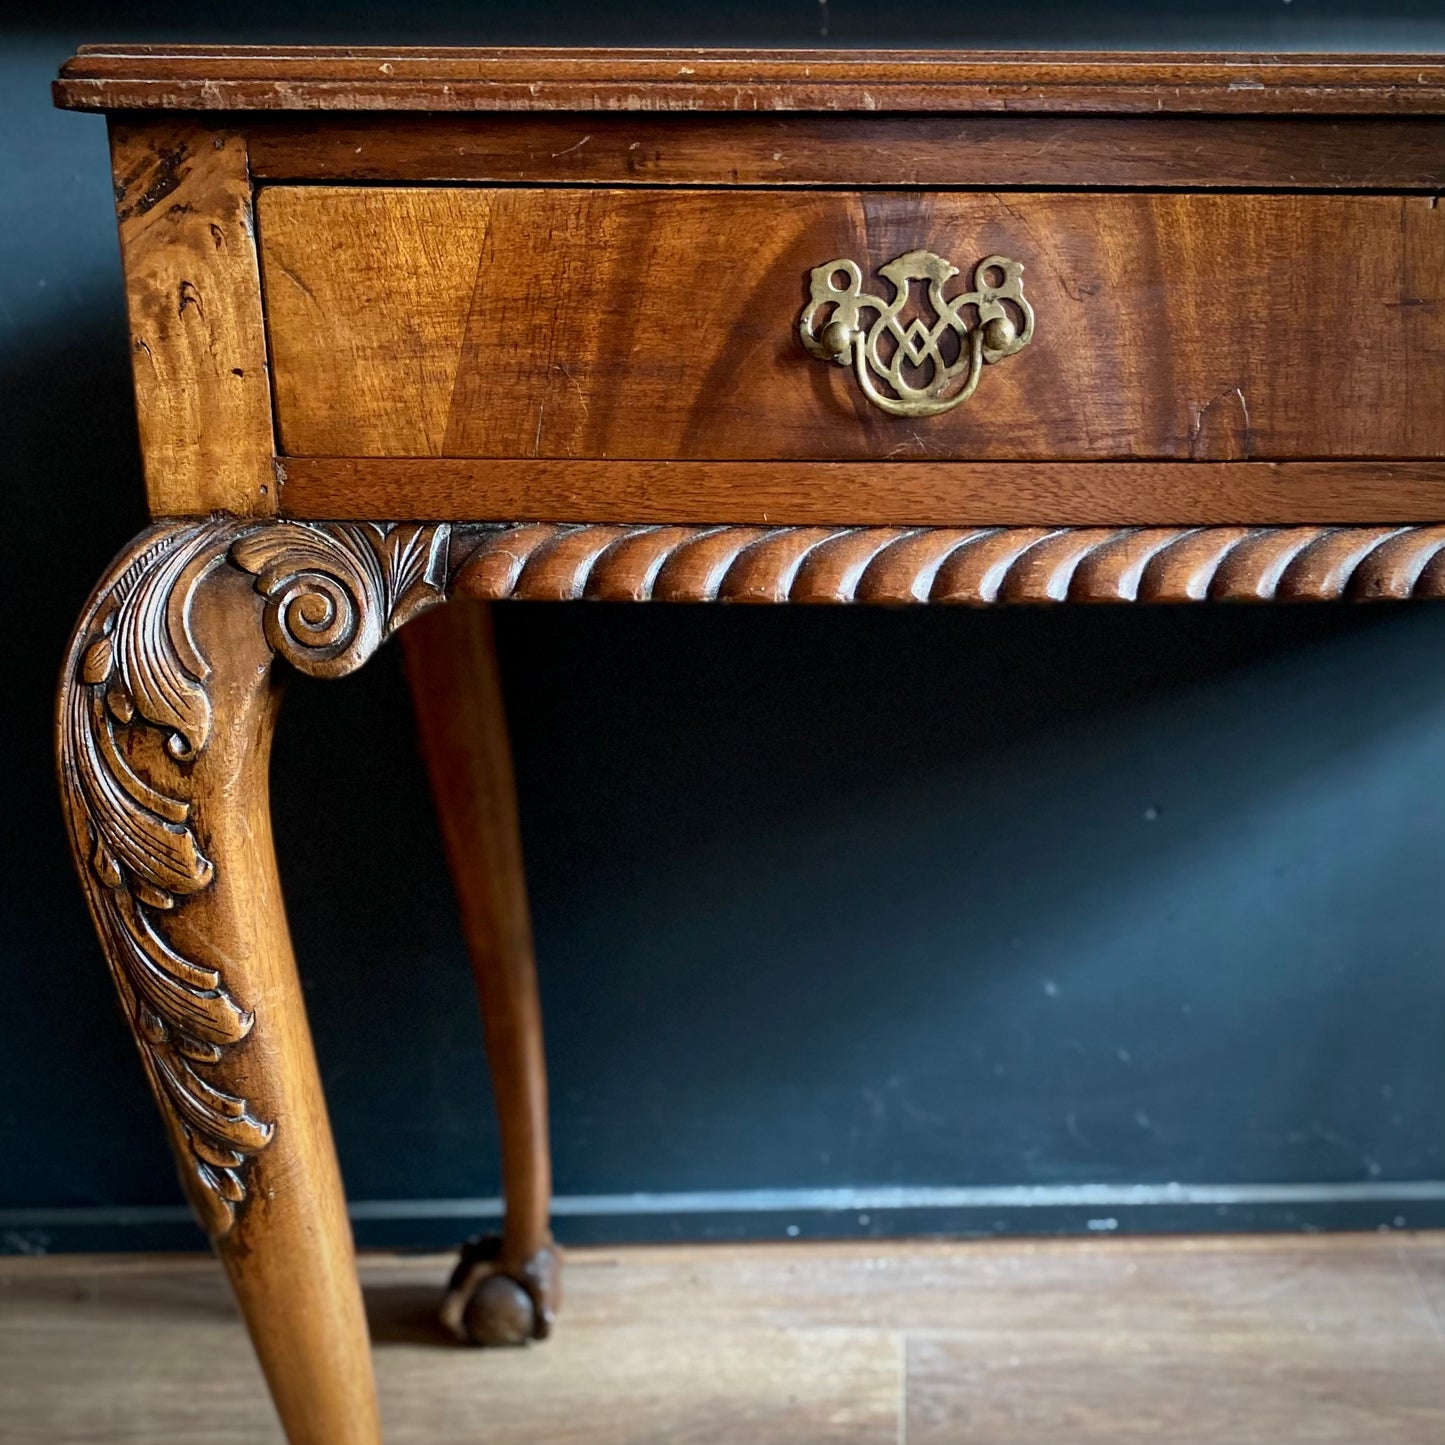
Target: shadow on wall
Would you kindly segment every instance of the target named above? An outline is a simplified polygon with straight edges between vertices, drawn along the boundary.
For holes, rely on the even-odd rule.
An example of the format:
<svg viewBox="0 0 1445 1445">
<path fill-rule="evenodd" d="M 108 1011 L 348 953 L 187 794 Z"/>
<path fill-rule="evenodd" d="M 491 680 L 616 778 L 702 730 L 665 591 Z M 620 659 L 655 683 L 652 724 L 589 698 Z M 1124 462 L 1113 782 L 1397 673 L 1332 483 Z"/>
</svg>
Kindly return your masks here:
<svg viewBox="0 0 1445 1445">
<path fill-rule="evenodd" d="M 1430 609 L 1090 610 L 1008 613 L 517 606 L 499 612 L 548 1018 L 559 1178 L 563 1192 L 1022 1182 L 1361 1181 L 1440 1178 L 1445 985 L 1440 968 L 1445 801 L 1429 783 L 1445 764 L 1445 618 Z M 467 986 L 393 655 L 341 688 L 297 685 L 278 753 L 278 835 L 353 1191 L 366 1198 L 477 1196 L 496 1186 Z"/>
</svg>

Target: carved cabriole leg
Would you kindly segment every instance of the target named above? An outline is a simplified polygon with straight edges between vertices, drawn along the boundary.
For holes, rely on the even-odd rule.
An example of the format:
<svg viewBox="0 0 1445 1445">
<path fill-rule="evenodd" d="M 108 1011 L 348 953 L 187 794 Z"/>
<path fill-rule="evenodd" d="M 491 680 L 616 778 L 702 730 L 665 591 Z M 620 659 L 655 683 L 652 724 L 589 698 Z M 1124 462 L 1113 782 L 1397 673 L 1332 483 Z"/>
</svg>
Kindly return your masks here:
<svg viewBox="0 0 1445 1445">
<path fill-rule="evenodd" d="M 273 654 L 317 675 L 340 675 L 363 662 L 394 624 L 441 596 L 446 528 L 306 527 L 220 518 L 158 525 L 138 539 L 106 575 L 83 614 L 61 680 L 58 745 L 60 782 L 74 853 L 103 948 L 174 1146 L 188 1194 L 228 1271 L 289 1439 L 293 1445 L 380 1445 L 365 1325 L 342 1189 L 283 910 L 271 839 L 266 771 L 279 693 Z"/>
<path fill-rule="evenodd" d="M 545 1070 L 539 1002 L 510 751 L 488 606 L 461 600 L 420 619 L 401 635 L 415 711 L 478 990 L 500 1127 L 506 1207 L 502 1240 L 478 1240 L 465 1249 L 443 1305 L 443 1318 L 460 1338 L 478 1344 L 518 1344 L 547 1337 L 560 1297 L 560 1262 L 549 1232 L 551 1179 Z"/>
</svg>

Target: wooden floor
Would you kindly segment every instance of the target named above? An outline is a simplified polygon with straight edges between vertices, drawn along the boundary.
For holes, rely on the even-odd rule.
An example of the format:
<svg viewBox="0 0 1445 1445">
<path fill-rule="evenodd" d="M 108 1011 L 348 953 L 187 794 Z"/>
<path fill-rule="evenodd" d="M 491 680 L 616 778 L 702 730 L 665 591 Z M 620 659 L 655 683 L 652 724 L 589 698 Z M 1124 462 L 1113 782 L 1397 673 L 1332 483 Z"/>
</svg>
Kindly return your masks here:
<svg viewBox="0 0 1445 1445">
<path fill-rule="evenodd" d="M 569 1259 L 564 1317 L 553 1341 L 527 1350 L 486 1354 L 449 1345 L 436 1334 L 432 1313 L 446 1261 L 376 1257 L 364 1265 L 388 1445 L 621 1445 L 1045 1445 L 1441 1445 L 1445 1440 L 1445 1234 L 960 1244 L 806 1244 L 573 1251 Z M 264 1445 L 281 1439 L 217 1268 L 203 1258 L 0 1258 L 0 1439 L 8 1445 L 143 1442 L 147 1445 Z"/>
</svg>

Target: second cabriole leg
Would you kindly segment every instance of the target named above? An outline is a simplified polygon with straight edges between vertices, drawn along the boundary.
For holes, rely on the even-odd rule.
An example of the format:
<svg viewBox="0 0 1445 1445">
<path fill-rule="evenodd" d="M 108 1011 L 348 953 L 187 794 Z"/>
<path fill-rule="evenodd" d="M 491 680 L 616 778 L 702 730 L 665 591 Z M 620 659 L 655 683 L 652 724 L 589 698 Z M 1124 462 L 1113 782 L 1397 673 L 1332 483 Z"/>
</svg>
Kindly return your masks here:
<svg viewBox="0 0 1445 1445">
<path fill-rule="evenodd" d="M 443 1304 L 443 1317 L 460 1338 L 479 1344 L 517 1344 L 547 1336 L 560 1300 L 560 1265 L 549 1228 L 551 1181 L 545 1065 L 530 916 L 527 901 L 511 758 L 488 604 L 459 599 L 409 625 L 402 638 L 418 727 L 475 977 L 499 1121 L 506 1211 L 501 1242 L 479 1239 L 466 1247 Z"/>
</svg>

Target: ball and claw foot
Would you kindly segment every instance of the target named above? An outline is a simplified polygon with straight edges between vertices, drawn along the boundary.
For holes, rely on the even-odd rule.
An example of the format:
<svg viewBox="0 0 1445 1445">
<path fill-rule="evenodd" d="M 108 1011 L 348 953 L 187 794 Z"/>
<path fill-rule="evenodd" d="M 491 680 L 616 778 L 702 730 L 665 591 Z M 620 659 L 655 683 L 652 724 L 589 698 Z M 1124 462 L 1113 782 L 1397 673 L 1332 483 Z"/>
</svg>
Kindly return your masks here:
<svg viewBox="0 0 1445 1445">
<path fill-rule="evenodd" d="M 515 1262 L 503 1258 L 500 1238 L 482 1236 L 466 1243 L 448 1285 L 440 1312 L 443 1324 L 463 1343 L 480 1346 L 517 1346 L 548 1337 L 560 1301 L 560 1254 L 550 1243 L 526 1260 Z"/>
</svg>

